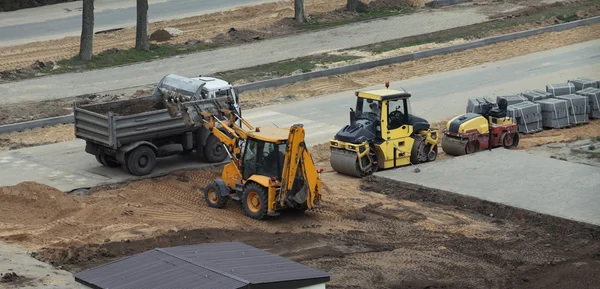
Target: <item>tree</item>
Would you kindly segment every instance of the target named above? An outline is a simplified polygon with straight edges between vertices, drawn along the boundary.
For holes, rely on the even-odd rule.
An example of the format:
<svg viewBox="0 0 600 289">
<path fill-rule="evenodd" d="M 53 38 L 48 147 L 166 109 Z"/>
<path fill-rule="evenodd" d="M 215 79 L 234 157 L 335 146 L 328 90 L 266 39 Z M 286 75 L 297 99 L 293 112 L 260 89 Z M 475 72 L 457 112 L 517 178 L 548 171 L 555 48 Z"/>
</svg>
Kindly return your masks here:
<svg viewBox="0 0 600 289">
<path fill-rule="evenodd" d="M 88 61 L 92 59 L 93 51 L 93 41 L 94 19 L 94 0 L 83 0 L 82 26 L 82 30 L 80 40 L 80 49 L 79 56 L 81 60 Z"/>
<path fill-rule="evenodd" d="M 346 9 L 346 10 L 356 12 L 360 2 L 359 0 L 347 0 Z"/>
<path fill-rule="evenodd" d="M 302 23 L 306 20 L 305 19 L 304 0 L 295 0 L 295 21 L 298 23 Z"/>
<path fill-rule="evenodd" d="M 147 17 L 148 5 L 148 0 L 137 0 L 137 16 L 136 37 L 136 41 L 135 50 L 149 50 L 148 27 L 147 23 L 148 23 Z"/>
</svg>

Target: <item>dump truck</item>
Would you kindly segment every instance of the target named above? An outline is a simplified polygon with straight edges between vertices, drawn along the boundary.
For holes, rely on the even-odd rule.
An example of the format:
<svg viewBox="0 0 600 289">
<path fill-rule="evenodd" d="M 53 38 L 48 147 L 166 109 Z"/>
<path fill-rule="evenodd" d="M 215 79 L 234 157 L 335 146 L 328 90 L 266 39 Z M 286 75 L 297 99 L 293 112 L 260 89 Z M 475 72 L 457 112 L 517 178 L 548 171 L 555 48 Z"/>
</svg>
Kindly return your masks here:
<svg viewBox="0 0 600 289">
<path fill-rule="evenodd" d="M 202 126 L 194 127 L 186 126 L 182 115 L 167 108 L 164 99 L 168 98 L 183 101 L 206 99 L 231 98 L 234 102 L 233 109 L 241 116 L 237 93 L 231 84 L 218 78 L 206 77 L 189 78 L 169 73 L 161 79 L 150 96 L 133 99 L 81 106 L 74 102 L 74 115 L 75 137 L 86 141 L 85 151 L 95 156 L 99 163 L 108 167 L 121 167 L 132 175 L 141 176 L 150 174 L 156 166 L 156 159 L 181 154 L 189 154 L 195 151 L 199 161 L 213 163 L 223 162 L 227 157 L 227 153 L 221 141 L 208 129 Z"/>
</svg>

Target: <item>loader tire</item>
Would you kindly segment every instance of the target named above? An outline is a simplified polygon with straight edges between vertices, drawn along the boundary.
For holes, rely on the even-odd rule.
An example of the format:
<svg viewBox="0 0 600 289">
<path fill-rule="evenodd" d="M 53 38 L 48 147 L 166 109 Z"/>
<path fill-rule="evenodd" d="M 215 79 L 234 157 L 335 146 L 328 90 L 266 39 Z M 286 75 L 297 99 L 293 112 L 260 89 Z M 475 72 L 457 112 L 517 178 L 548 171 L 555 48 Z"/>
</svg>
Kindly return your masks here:
<svg viewBox="0 0 600 289">
<path fill-rule="evenodd" d="M 229 197 L 223 192 L 221 187 L 214 181 L 206 187 L 204 193 L 205 200 L 209 207 L 216 208 L 223 208 L 227 204 Z"/>
<path fill-rule="evenodd" d="M 266 188 L 256 183 L 250 183 L 245 187 L 242 199 L 242 202 L 245 213 L 249 216 L 254 219 L 260 220 L 264 219 L 267 214 L 268 208 L 268 194 Z"/>
<path fill-rule="evenodd" d="M 136 148 L 127 155 L 126 162 L 127 167 L 129 172 L 134 175 L 139 176 L 147 175 L 151 173 L 156 163 L 156 156 L 152 148 L 143 145 Z"/>
<path fill-rule="evenodd" d="M 427 162 L 432 162 L 436 160 L 437 159 L 438 151 L 438 147 L 436 144 L 431 151 L 429 151 L 429 147 L 432 145 L 428 145 L 427 148 Z"/>
<path fill-rule="evenodd" d="M 213 163 L 218 163 L 222 162 L 226 159 L 228 155 L 226 150 L 222 142 L 213 134 L 212 134 L 207 137 L 206 143 L 203 147 L 203 156 L 208 162 Z"/>
</svg>

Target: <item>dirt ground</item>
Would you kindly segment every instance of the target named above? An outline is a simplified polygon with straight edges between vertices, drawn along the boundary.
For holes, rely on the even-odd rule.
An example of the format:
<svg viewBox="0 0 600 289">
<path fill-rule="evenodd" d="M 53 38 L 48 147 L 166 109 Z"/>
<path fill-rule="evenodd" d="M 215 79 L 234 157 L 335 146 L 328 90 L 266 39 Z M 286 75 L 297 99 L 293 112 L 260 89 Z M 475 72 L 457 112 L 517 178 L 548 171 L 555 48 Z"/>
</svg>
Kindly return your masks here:
<svg viewBox="0 0 600 289">
<path fill-rule="evenodd" d="M 322 207 L 302 215 L 284 213 L 279 217 L 260 222 L 245 216 L 239 203 L 231 201 L 224 210 L 211 209 L 205 203 L 200 191 L 220 173 L 218 168 L 177 172 L 165 177 L 97 188 L 74 195 L 67 195 L 48 186 L 35 183 L 22 183 L 16 186 L 0 188 L 0 237 L 4 241 L 25 246 L 39 259 L 74 272 L 126 256 L 154 248 L 207 242 L 240 241 L 272 252 L 332 274 L 331 288 L 530 288 L 544 282 L 553 288 L 586 288 L 600 281 L 598 273 L 600 266 L 600 231 L 571 224 L 562 228 L 546 227 L 546 223 L 529 224 L 526 220 L 494 218 L 465 208 L 420 200 L 422 192 L 389 184 L 377 184 L 333 173 L 328 163 L 328 151 L 325 145 L 310 148 L 318 167 L 323 168 L 324 200 Z"/>
<path fill-rule="evenodd" d="M 169 27 L 181 30 L 183 34 L 170 40 L 169 43 L 180 44 L 190 41 L 202 41 L 211 42 L 215 37 L 227 33 L 232 27 L 241 30 L 252 30 L 261 34 L 273 36 L 291 34 L 296 32 L 289 23 L 294 16 L 293 0 L 285 0 L 272 3 L 240 7 L 231 10 L 174 20 L 149 23 L 148 28 L 149 34 L 157 30 Z M 0 51 L 0 71 L 30 67 L 36 60 L 49 61 L 56 61 L 69 58 L 77 54 L 79 50 L 79 36 L 47 41 L 41 41 L 20 45 L 3 47 Z M 128 49 L 135 46 L 135 26 L 111 33 L 94 35 L 94 54 L 111 49 Z M 332 12 L 345 6 L 347 0 L 305 0 L 305 9 L 307 16 L 317 14 Z M 363 0 L 365 4 L 373 1 Z M 264 11 L 269 11 L 265 15 Z"/>
</svg>

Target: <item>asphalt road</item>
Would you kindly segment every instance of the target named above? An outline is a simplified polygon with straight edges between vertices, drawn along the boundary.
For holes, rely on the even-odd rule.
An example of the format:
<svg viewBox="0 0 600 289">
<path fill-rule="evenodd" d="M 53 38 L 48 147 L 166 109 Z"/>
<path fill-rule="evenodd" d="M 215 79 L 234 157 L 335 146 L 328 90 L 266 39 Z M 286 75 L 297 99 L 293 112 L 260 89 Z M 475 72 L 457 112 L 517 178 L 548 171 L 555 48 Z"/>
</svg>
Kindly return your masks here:
<svg viewBox="0 0 600 289">
<path fill-rule="evenodd" d="M 81 32 L 81 13 L 82 1 L 73 2 L 0 13 L 0 45 L 10 45 L 57 38 L 68 36 L 78 36 Z M 148 20 L 152 22 L 181 18 L 230 9 L 239 6 L 269 2 L 275 2 L 275 0 L 149 0 Z M 96 0 L 95 7 L 95 31 L 135 26 L 136 16 L 135 1 L 107 0 Z"/>
<path fill-rule="evenodd" d="M 478 66 L 391 83 L 391 88 L 403 88 L 413 94 L 412 101 L 413 112 L 426 118 L 431 122 L 439 121 L 464 112 L 467 99 L 472 97 L 493 96 L 516 93 L 531 89 L 544 89 L 546 84 L 564 82 L 571 78 L 583 76 L 600 79 L 600 40 L 592 41 Z M 93 156 L 85 153 L 83 141 L 77 140 L 69 142 L 9 151 L 0 153 L 0 186 L 13 185 L 23 181 L 35 181 L 48 184 L 66 191 L 78 188 L 137 179 L 119 168 L 109 169 L 98 164 Z M 296 123 L 303 123 L 307 132 L 307 144 L 312 145 L 327 141 L 344 125 L 348 123 L 349 107 L 353 106 L 355 100 L 353 90 L 293 103 L 282 104 L 245 111 L 245 118 L 255 126 L 271 126 L 275 124 L 281 127 L 286 127 Z M 177 156 L 160 160 L 155 175 L 183 168 L 201 167 L 203 164 Z M 580 194 L 574 192 L 570 195 L 573 202 L 586 203 L 587 191 Z M 543 198 L 543 193 L 532 186 L 528 192 Z M 523 193 L 523 188 L 508 188 L 510 192 Z M 515 171 L 512 177 L 519 177 L 519 171 Z M 565 179 L 563 187 L 570 186 Z M 599 207 L 591 201 L 588 205 Z"/>
</svg>

